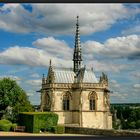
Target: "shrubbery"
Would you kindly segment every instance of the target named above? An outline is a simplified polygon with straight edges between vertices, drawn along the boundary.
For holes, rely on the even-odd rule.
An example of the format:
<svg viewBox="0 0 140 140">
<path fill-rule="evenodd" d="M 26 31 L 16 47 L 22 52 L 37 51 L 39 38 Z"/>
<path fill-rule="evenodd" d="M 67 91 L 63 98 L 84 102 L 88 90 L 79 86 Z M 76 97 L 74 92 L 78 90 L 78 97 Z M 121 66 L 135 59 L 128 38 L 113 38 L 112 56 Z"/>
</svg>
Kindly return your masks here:
<svg viewBox="0 0 140 140">
<path fill-rule="evenodd" d="M 65 127 L 62 125 L 56 125 L 58 126 L 53 126 L 51 130 L 53 132 L 57 134 L 61 134 L 65 133 Z"/>
<path fill-rule="evenodd" d="M 13 123 L 11 127 L 11 129 L 13 132 L 16 127 L 18 125 L 15 123 Z"/>
<path fill-rule="evenodd" d="M 26 127 L 26 131 L 28 132 L 35 133 L 40 131 L 41 130 L 47 131 L 51 131 L 52 126 L 57 126 L 58 119 L 58 115 L 54 113 L 46 112 L 23 112 L 25 113 L 20 113 L 19 118 L 19 123 L 20 125 L 24 125 Z"/>
<path fill-rule="evenodd" d="M 9 121 L 10 120 L 3 119 L 1 120 L 0 121 L 0 131 L 10 131 L 10 129 L 14 126 L 16 126 Z"/>
</svg>

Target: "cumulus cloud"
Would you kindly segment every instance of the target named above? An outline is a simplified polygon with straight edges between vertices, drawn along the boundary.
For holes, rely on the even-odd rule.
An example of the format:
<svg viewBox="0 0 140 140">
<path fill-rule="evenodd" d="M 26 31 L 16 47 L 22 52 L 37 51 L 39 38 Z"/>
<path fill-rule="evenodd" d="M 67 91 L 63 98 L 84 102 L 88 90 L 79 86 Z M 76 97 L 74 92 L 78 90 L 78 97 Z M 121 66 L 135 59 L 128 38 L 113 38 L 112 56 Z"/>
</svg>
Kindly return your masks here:
<svg viewBox="0 0 140 140">
<path fill-rule="evenodd" d="M 9 77 L 9 78 L 13 79 L 17 81 L 21 81 L 21 78 L 17 76 L 11 75 L 2 75 L 1 77 L 0 75 L 0 79 Z"/>
<path fill-rule="evenodd" d="M 101 43 L 94 41 L 88 41 L 84 43 L 82 48 L 84 52 L 88 54 L 88 53 L 92 54 L 92 58 L 93 57 L 97 54 L 102 56 L 100 57 L 115 58 L 121 58 L 136 59 L 140 59 L 140 36 L 138 35 L 131 35 L 127 36 L 123 36 L 121 37 L 111 38 L 107 39 L 102 45 Z M 88 59 L 88 56 L 87 57 Z M 91 56 L 90 57 L 91 59 Z"/>
<path fill-rule="evenodd" d="M 136 78 L 140 78 L 140 72 L 133 72 L 130 74 Z"/>
<path fill-rule="evenodd" d="M 49 65 L 49 60 L 52 59 L 52 61 L 53 65 L 58 66 L 63 66 L 67 67 L 71 66 L 72 62 L 70 58 L 69 60 L 66 59 L 70 56 L 68 55 L 71 50 L 71 49 L 66 46 L 64 48 L 65 43 L 64 41 L 60 42 L 62 41 L 55 40 L 54 38 L 51 38 L 52 42 L 49 45 L 48 44 L 49 40 L 50 39 L 46 38 L 46 43 L 47 47 L 43 46 L 45 44 L 44 39 L 37 40 L 37 41 L 33 43 L 37 45 L 41 48 L 37 48 L 25 47 L 17 46 L 11 47 L 6 50 L 2 52 L 0 52 L 0 64 L 4 64 L 21 65 L 36 66 L 43 66 L 45 67 Z M 51 47 L 55 48 L 54 47 L 54 43 L 56 46 L 55 50 L 54 51 Z M 64 50 L 65 48 L 65 52 L 63 52 Z M 62 45 L 63 43 L 63 46 L 59 46 Z"/>
<path fill-rule="evenodd" d="M 40 75 L 37 73 L 32 73 L 31 76 L 33 78 L 40 78 Z"/>
<path fill-rule="evenodd" d="M 38 39 L 32 43 L 38 48 L 25 47 L 19 46 L 15 46 L 11 47 L 6 50 L 0 52 L 0 63 L 3 64 L 21 65 L 36 66 L 43 66 L 47 67 L 49 64 L 49 60 L 52 59 L 53 65 L 57 66 L 72 67 L 72 59 L 73 49 L 69 47 L 67 43 L 63 40 L 59 40 L 53 37 L 49 37 L 45 38 L 42 38 Z M 140 37 L 137 35 L 130 35 L 132 36 L 120 37 L 113 38 L 106 40 L 103 44 L 99 42 L 93 41 L 88 41 L 82 44 L 82 49 L 84 64 L 91 67 L 94 66 L 95 71 L 110 71 L 119 72 L 120 70 L 124 70 L 130 68 L 128 67 L 133 67 L 133 65 L 120 63 L 115 63 L 112 61 L 110 61 L 110 58 L 126 58 L 130 59 L 130 58 L 135 55 L 132 55 L 139 52 L 140 48 L 138 44 L 140 43 L 139 41 Z M 104 59 L 102 58 L 106 58 L 109 60 L 107 63 L 103 61 Z M 99 61 L 98 62 L 98 58 L 103 60 Z"/>
<path fill-rule="evenodd" d="M 129 95 L 126 93 L 122 93 L 115 91 L 117 92 L 113 92 L 113 94 L 110 94 L 110 96 L 111 100 L 115 103 L 116 101 L 118 104 L 118 100 L 120 104 L 121 102 L 124 103 L 129 102 L 128 97 L 129 99 Z"/>
<path fill-rule="evenodd" d="M 75 18 L 78 14 L 80 17 L 81 34 L 90 34 L 94 32 L 101 31 L 109 28 L 115 23 L 119 20 L 126 19 L 138 13 L 138 10 L 137 10 L 133 8 L 128 8 L 122 4 L 83 4 L 30 4 L 3 4 L 5 5 L 1 7 L 0 18 L 0 28 L 5 30 L 8 31 L 21 33 L 38 32 L 42 32 L 48 34 L 71 34 L 74 32 L 73 28 L 75 24 Z M 30 5 L 30 6 L 32 10 L 25 8 L 26 5 Z"/>
<path fill-rule="evenodd" d="M 134 26 L 127 29 L 128 30 L 123 30 L 122 33 L 124 35 L 128 35 L 133 34 L 140 33 L 140 25 L 135 25 L 137 26 L 132 25 Z"/>
<path fill-rule="evenodd" d="M 2 75 L 1 77 L 0 75 L 0 79 L 7 78 L 8 78 L 15 80 L 19 85 L 21 83 L 22 79 L 20 77 L 13 75 Z"/>
<path fill-rule="evenodd" d="M 34 96 L 34 94 L 29 92 L 27 92 L 27 96 L 30 96 L 28 97 L 33 96 Z"/>
<path fill-rule="evenodd" d="M 31 85 L 32 86 L 41 86 L 42 81 L 40 80 L 42 79 L 36 79 L 34 80 L 27 80 L 26 83 Z"/>
<path fill-rule="evenodd" d="M 64 40 L 60 40 L 56 39 L 53 37 L 49 37 L 47 38 L 43 38 L 39 39 L 34 42 L 33 41 L 33 45 L 37 46 L 37 47 L 42 49 L 47 52 L 57 57 L 68 59 L 69 59 L 71 58 L 72 60 L 72 50 Z"/>
<path fill-rule="evenodd" d="M 132 87 L 140 89 L 140 84 L 136 84 Z"/>
<path fill-rule="evenodd" d="M 23 47 L 17 46 L 13 46 L 15 47 L 11 47 L 4 51 L 0 53 L 0 63 L 3 64 L 10 64 L 17 65 L 24 64 L 32 66 L 39 65 L 39 66 L 42 65 L 48 65 L 45 62 L 46 59 L 44 58 L 46 58 L 45 53 L 41 50 L 35 48 Z"/>
<path fill-rule="evenodd" d="M 131 68 L 132 70 L 133 66 L 134 65 L 126 64 L 122 64 L 124 63 L 119 64 L 112 62 L 114 61 L 108 60 L 108 62 L 100 61 L 93 59 L 95 60 L 88 60 L 90 61 L 87 60 L 83 63 L 86 64 L 87 67 L 93 67 L 94 71 L 103 72 L 103 71 L 106 72 L 110 72 L 117 73 L 123 70 L 127 70 Z"/>
<path fill-rule="evenodd" d="M 119 88 L 120 86 L 120 84 L 115 80 L 111 80 L 110 83 L 111 87 L 115 88 Z"/>
</svg>

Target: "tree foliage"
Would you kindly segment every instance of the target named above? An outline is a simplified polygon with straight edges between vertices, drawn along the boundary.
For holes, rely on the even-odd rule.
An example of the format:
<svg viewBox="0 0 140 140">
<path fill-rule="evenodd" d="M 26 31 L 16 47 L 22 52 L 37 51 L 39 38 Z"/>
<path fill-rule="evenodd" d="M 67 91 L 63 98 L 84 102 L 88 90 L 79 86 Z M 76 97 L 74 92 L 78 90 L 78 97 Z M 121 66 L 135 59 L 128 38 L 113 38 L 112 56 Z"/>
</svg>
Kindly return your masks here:
<svg viewBox="0 0 140 140">
<path fill-rule="evenodd" d="M 33 111 L 33 108 L 29 101 L 25 92 L 17 83 L 15 83 L 17 82 L 9 78 L 4 78 L 0 80 L 0 108 L 1 116 L 4 116 L 2 117 L 10 120 L 13 122 L 16 122 L 17 121 L 18 113 L 20 112 L 29 111 Z"/>
<path fill-rule="evenodd" d="M 140 108 L 139 106 L 135 106 L 131 107 L 133 106 L 129 106 L 119 105 L 120 106 L 116 105 L 118 106 L 113 106 L 111 109 L 112 114 L 114 114 L 114 110 L 117 110 L 117 120 L 118 118 L 121 122 L 122 129 L 140 129 Z M 115 123 L 115 120 L 113 120 L 114 122 L 112 123 Z"/>
</svg>

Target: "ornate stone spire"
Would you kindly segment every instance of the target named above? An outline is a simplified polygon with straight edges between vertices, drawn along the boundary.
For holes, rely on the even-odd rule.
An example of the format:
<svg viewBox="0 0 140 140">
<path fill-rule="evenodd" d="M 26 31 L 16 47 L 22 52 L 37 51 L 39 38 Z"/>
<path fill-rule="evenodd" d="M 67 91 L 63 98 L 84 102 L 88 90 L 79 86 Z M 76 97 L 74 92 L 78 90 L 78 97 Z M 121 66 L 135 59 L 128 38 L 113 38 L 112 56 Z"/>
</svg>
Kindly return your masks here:
<svg viewBox="0 0 140 140">
<path fill-rule="evenodd" d="M 48 72 L 47 83 L 53 83 L 54 81 L 54 73 L 51 59 L 50 58 L 49 64 L 49 68 Z"/>
<path fill-rule="evenodd" d="M 42 80 L 42 84 L 45 84 L 45 75 L 43 74 Z"/>
<path fill-rule="evenodd" d="M 51 67 L 51 58 L 50 60 L 50 63 L 49 63 Z"/>
<path fill-rule="evenodd" d="M 73 57 L 73 63 L 74 65 L 73 69 L 76 74 L 77 74 L 81 67 L 82 56 L 81 49 L 80 39 L 79 24 L 79 16 L 77 16 L 76 30 L 75 41 L 75 45 Z"/>
</svg>

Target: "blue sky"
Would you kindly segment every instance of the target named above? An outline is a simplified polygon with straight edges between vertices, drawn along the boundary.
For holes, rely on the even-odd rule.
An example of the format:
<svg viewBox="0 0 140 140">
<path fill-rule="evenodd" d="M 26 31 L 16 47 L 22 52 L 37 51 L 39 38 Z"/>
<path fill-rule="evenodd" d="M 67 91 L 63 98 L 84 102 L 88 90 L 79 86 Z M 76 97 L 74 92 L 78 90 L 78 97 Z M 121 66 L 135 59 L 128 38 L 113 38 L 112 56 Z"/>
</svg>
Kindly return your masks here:
<svg viewBox="0 0 140 140">
<path fill-rule="evenodd" d="M 72 61 L 74 42 L 75 32 L 76 16 L 79 15 L 81 41 L 83 57 L 83 65 L 86 64 L 86 67 L 93 67 L 95 73 L 98 79 L 102 72 L 104 72 L 108 75 L 110 90 L 114 92 L 110 95 L 111 103 L 140 103 L 140 29 L 140 4 L 118 4 L 0 4 L 0 78 L 6 77 L 10 77 L 16 80 L 21 87 L 25 90 L 30 100 L 34 104 L 40 104 L 40 93 L 35 92 L 41 88 L 41 80 L 43 72 L 46 76 L 50 58 L 54 66 L 65 67 L 72 67 Z"/>
</svg>

